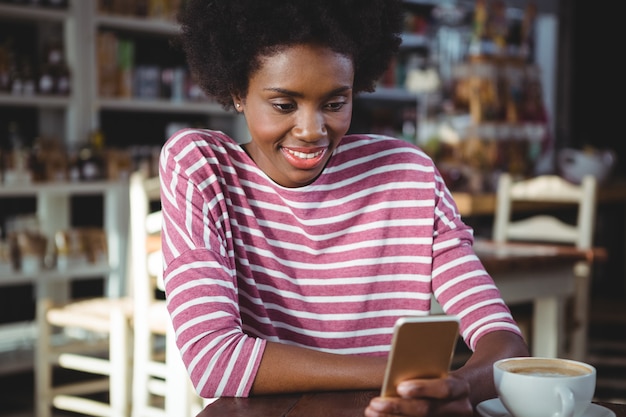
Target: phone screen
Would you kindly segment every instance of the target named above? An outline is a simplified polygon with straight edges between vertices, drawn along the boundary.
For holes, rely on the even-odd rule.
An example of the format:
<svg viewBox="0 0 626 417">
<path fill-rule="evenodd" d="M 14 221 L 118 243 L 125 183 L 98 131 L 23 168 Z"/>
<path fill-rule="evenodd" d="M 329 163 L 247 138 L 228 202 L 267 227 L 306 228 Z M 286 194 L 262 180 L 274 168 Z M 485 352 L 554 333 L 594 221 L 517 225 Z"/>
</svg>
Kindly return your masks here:
<svg viewBox="0 0 626 417">
<path fill-rule="evenodd" d="M 457 316 L 439 315 L 427 316 L 405 317 L 398 319 L 395 325 L 393 337 L 381 394 L 382 397 L 397 396 L 396 387 L 401 381 L 416 378 L 437 378 L 445 376 L 449 371 L 459 332 L 459 320 Z"/>
</svg>

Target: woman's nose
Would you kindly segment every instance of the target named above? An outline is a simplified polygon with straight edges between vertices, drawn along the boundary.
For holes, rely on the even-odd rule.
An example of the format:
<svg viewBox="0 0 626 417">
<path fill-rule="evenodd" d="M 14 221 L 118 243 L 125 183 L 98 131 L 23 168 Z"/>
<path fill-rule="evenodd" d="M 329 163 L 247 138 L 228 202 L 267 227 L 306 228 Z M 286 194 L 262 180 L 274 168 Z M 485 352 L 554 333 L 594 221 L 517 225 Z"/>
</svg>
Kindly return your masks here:
<svg viewBox="0 0 626 417">
<path fill-rule="evenodd" d="M 327 130 L 324 116 L 322 112 L 316 109 L 300 109 L 293 131 L 294 136 L 299 139 L 305 141 L 314 141 L 318 140 L 322 137 L 326 136 Z"/>
</svg>

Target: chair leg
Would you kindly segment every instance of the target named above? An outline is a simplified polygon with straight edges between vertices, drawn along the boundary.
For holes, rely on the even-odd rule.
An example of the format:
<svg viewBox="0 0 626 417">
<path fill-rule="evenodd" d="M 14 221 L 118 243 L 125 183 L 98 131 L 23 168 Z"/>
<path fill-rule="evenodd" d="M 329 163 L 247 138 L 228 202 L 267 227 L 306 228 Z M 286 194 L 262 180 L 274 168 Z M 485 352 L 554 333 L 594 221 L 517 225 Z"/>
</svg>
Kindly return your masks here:
<svg viewBox="0 0 626 417">
<path fill-rule="evenodd" d="M 570 337 L 570 345 L 569 358 L 584 361 L 586 359 L 588 348 L 588 327 L 589 319 L 590 275 L 589 276 L 590 268 L 586 263 L 580 263 L 575 266 L 576 280 L 576 287 L 573 301 L 574 312 L 573 310 L 574 324 L 574 328 Z"/>
<path fill-rule="evenodd" d="M 148 363 L 150 355 L 150 344 L 149 337 L 151 336 L 138 332 L 135 328 L 134 335 L 134 345 L 133 350 L 134 354 L 133 361 L 132 400 L 132 417 L 145 417 L 146 411 L 149 404 L 149 397 L 148 386 L 149 380 Z M 135 322 L 135 326 L 139 325 Z M 143 326 L 147 325 L 144 322 Z"/>
<path fill-rule="evenodd" d="M 35 367 L 34 371 L 35 383 L 35 397 L 33 401 L 35 405 L 35 413 L 36 417 L 51 417 L 52 383 L 52 366 L 49 359 L 49 351 L 51 344 L 51 327 L 48 322 L 46 317 L 47 313 L 51 306 L 51 301 L 46 298 L 42 298 L 37 302 L 36 309 L 36 316 L 38 336 L 35 348 Z"/>
<path fill-rule="evenodd" d="M 109 348 L 109 356 L 111 365 L 110 378 L 110 395 L 111 417 L 129 417 L 131 408 L 130 390 L 132 379 L 131 356 L 132 348 L 131 331 L 128 319 L 121 308 L 115 308 L 110 314 L 111 320 Z"/>
</svg>

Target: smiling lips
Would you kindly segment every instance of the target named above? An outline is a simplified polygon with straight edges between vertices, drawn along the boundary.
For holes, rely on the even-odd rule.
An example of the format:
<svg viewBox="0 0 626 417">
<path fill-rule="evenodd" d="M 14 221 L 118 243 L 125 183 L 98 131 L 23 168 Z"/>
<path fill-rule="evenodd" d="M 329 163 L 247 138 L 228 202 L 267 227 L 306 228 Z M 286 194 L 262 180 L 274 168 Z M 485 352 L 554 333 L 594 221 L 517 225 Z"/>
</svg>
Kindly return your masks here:
<svg viewBox="0 0 626 417">
<path fill-rule="evenodd" d="M 281 149 L 287 161 L 294 167 L 298 169 L 310 169 L 314 168 L 323 161 L 323 157 L 327 148 L 323 147 L 323 148 L 318 147 L 314 148 L 302 148 L 298 149 L 292 148 L 287 148 L 283 147 Z"/>
<path fill-rule="evenodd" d="M 290 149 L 286 149 L 289 153 L 299 158 L 304 159 L 311 159 L 316 157 L 320 155 L 323 151 L 318 151 L 311 153 L 307 153 L 296 151 Z"/>
</svg>

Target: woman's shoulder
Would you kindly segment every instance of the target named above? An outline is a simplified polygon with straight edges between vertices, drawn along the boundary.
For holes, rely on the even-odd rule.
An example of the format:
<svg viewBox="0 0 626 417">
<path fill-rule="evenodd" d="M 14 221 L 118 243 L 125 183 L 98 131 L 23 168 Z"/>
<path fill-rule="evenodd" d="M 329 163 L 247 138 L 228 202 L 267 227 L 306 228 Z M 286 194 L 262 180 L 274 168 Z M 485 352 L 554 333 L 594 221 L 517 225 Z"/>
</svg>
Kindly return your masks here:
<svg viewBox="0 0 626 417">
<path fill-rule="evenodd" d="M 234 155 L 242 153 L 243 151 L 239 143 L 226 134 L 220 131 L 205 129 L 184 128 L 173 134 L 165 143 L 163 147 L 163 152 L 172 155 L 188 154 L 198 152 L 200 152 L 206 156 Z"/>
<path fill-rule="evenodd" d="M 185 128 L 174 133 L 165 143 L 161 151 L 160 159 L 164 169 L 177 171 L 186 170 L 193 167 L 194 172 L 204 172 L 200 175 L 208 175 L 209 171 L 214 172 L 233 171 L 236 164 L 245 165 L 246 155 L 241 145 L 223 132 L 214 130 Z M 198 165 L 198 161 L 203 161 L 202 165 Z"/>
<path fill-rule="evenodd" d="M 383 148 L 401 148 L 414 149 L 420 151 L 419 147 L 412 143 L 400 138 L 384 134 L 366 133 L 359 134 L 350 134 L 345 136 L 340 145 L 350 145 L 356 143 Z"/>
<path fill-rule="evenodd" d="M 165 143 L 165 147 L 171 147 L 178 146 L 182 143 L 184 147 L 191 143 L 196 143 L 200 145 L 204 143 L 214 145 L 224 146 L 237 145 L 237 142 L 229 136 L 223 132 L 215 130 L 198 128 L 184 128 L 174 133 Z"/>
<path fill-rule="evenodd" d="M 340 154 L 345 152 L 353 157 L 356 155 L 360 155 L 364 156 L 377 154 L 378 155 L 387 155 L 391 157 L 398 156 L 423 163 L 432 163 L 431 158 L 418 146 L 403 139 L 387 135 L 379 134 L 352 134 L 344 137 L 337 151 Z"/>
</svg>

